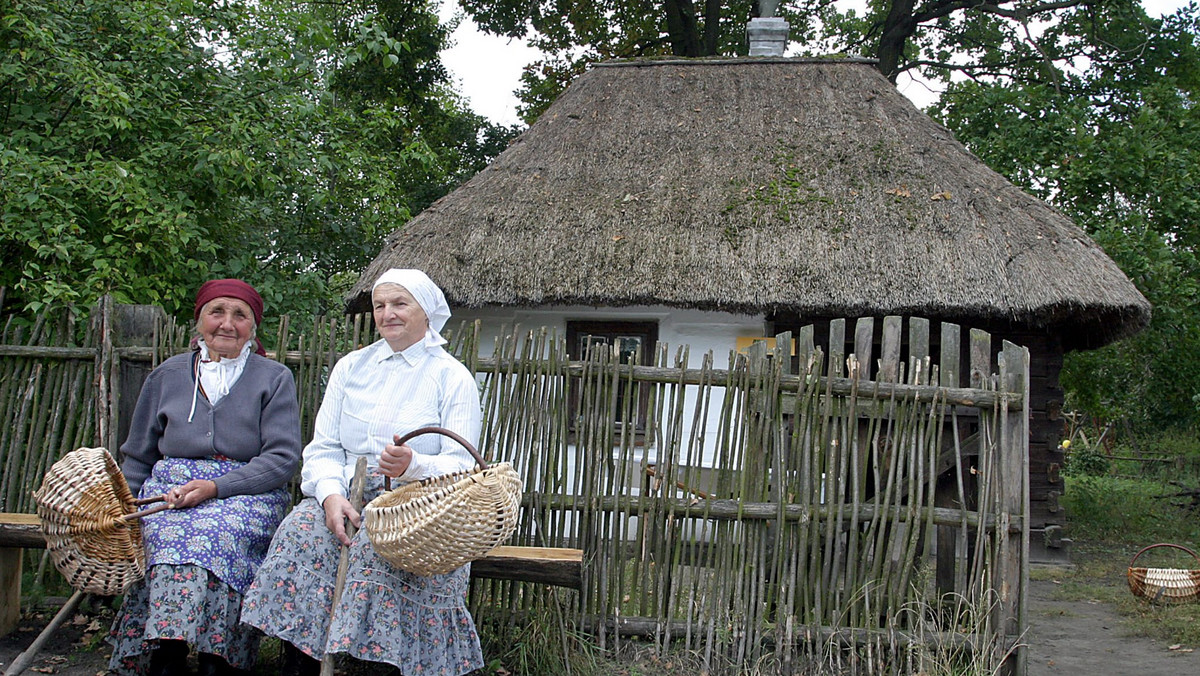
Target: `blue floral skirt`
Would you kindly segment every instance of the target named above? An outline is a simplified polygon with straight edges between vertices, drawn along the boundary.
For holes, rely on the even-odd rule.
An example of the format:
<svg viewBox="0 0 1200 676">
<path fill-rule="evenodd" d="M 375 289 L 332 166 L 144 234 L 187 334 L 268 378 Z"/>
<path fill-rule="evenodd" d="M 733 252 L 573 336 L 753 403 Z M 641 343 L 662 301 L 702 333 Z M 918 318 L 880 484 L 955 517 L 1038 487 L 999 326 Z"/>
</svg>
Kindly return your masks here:
<svg viewBox="0 0 1200 676">
<path fill-rule="evenodd" d="M 114 648 L 109 667 L 118 673 L 145 673 L 150 654 L 160 640 L 184 640 L 197 651 L 219 655 L 235 667 L 251 669 L 256 661 L 260 633 L 240 623 L 242 595 L 251 580 L 291 499 L 285 490 L 279 489 L 265 493 L 210 499 L 190 509 L 169 510 L 147 517 L 141 523 L 148 565 L 147 576 L 128 591 L 108 637 Z M 156 496 L 194 479 L 214 479 L 246 464 L 235 460 L 165 458 L 157 462 L 140 490 L 140 497 Z"/>
<path fill-rule="evenodd" d="M 243 602 L 242 621 L 289 642 L 313 658 L 322 658 L 326 652 L 344 653 L 361 660 L 389 663 L 407 675 L 460 675 L 484 666 L 476 627 L 465 605 L 469 581 L 469 565 L 443 575 L 423 577 L 397 569 L 376 555 L 364 531 L 357 532 L 349 551 L 349 564 L 343 594 L 330 622 L 330 613 L 341 546 L 325 525 L 323 510 L 314 498 L 306 498 L 286 517 L 276 533 L 269 552 Z M 377 475 L 370 476 L 368 499 L 379 492 L 383 480 Z"/>
</svg>

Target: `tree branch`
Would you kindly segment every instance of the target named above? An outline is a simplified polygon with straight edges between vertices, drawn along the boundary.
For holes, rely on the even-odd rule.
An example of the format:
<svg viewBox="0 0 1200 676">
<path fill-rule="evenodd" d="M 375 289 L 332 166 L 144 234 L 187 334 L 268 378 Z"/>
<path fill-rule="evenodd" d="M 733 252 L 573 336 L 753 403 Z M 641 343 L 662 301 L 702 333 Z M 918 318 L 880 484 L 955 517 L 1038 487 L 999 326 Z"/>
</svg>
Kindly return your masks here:
<svg viewBox="0 0 1200 676">
<path fill-rule="evenodd" d="M 1085 0 L 1062 0 L 1058 2 L 1051 2 L 1029 7 L 1025 7 L 1009 10 L 994 4 L 979 4 L 976 8 L 983 12 L 1016 20 L 1021 20 L 1030 16 L 1074 7 L 1085 4 Z"/>
</svg>

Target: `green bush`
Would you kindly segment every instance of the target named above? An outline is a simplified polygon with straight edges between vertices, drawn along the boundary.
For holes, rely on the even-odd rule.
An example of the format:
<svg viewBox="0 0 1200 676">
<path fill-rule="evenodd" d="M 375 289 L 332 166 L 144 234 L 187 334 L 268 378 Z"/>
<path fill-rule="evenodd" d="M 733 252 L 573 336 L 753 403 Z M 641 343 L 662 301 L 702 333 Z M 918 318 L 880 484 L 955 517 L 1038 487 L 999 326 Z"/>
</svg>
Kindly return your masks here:
<svg viewBox="0 0 1200 676">
<path fill-rule="evenodd" d="M 1107 456 L 1099 449 L 1090 445 L 1076 445 L 1070 449 L 1066 455 L 1063 470 L 1067 476 L 1088 476 L 1095 477 L 1107 475 L 1110 468 L 1110 462 Z"/>
<path fill-rule="evenodd" d="M 1065 492 L 1062 502 L 1068 511 L 1071 536 L 1076 541 L 1102 541 L 1140 545 L 1156 542 L 1196 541 L 1200 536 L 1200 522 L 1189 508 L 1175 506 L 1165 497 L 1175 493 L 1174 489 L 1159 482 L 1126 478 L 1068 475 L 1065 481 Z"/>
</svg>

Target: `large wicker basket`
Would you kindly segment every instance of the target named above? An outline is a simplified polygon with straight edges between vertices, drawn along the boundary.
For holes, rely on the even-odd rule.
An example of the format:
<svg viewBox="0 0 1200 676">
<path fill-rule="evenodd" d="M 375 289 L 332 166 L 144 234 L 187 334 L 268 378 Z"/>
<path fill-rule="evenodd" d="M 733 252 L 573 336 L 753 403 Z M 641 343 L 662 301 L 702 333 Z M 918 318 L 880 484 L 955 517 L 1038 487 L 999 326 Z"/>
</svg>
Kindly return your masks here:
<svg viewBox="0 0 1200 676">
<path fill-rule="evenodd" d="M 1179 545 L 1167 543 L 1160 543 L 1145 547 L 1134 556 L 1127 571 L 1128 584 L 1133 594 L 1150 601 L 1167 604 L 1176 604 L 1200 600 L 1200 569 L 1140 567 L 1135 566 L 1137 559 L 1143 554 L 1156 548 L 1174 548 L 1184 551 L 1200 562 L 1200 556 L 1188 548 Z"/>
<path fill-rule="evenodd" d="M 80 448 L 65 455 L 49 469 L 40 488 L 33 494 L 52 562 L 73 588 L 79 591 L 104 595 L 119 595 L 145 574 L 145 559 L 138 517 L 164 509 L 165 505 L 140 512 L 136 511 L 137 506 L 163 499 L 135 500 L 117 463 L 105 448 Z"/>
<path fill-rule="evenodd" d="M 510 463 L 499 463 L 489 466 L 471 443 L 451 431 L 436 426 L 416 429 L 400 439 L 398 445 L 420 434 L 436 433 L 448 436 L 464 446 L 478 461 L 476 470 L 456 473 L 409 483 L 375 498 L 364 509 L 364 527 L 376 551 L 383 558 L 398 568 L 423 576 L 447 573 L 483 556 L 506 540 L 515 529 L 519 513 L 522 485 L 519 477 Z"/>
</svg>

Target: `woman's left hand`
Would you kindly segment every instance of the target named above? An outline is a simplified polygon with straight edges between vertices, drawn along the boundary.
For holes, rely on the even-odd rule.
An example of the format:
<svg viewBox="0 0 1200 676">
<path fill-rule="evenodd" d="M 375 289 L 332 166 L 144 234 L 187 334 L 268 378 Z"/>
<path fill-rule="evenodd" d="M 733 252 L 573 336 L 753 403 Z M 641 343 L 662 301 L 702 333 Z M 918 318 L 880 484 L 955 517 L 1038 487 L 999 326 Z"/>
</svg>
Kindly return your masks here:
<svg viewBox="0 0 1200 676">
<path fill-rule="evenodd" d="M 379 466 L 380 471 L 386 476 L 393 478 L 401 476 L 409 467 L 413 453 L 412 449 L 407 445 L 387 444 L 380 457 Z M 399 435 L 394 435 L 394 441 L 399 443 Z"/>
<path fill-rule="evenodd" d="M 171 509 L 175 509 L 193 507 L 217 496 L 217 486 L 212 480 L 192 480 L 185 484 L 171 489 L 166 495 L 166 501 Z"/>
</svg>

